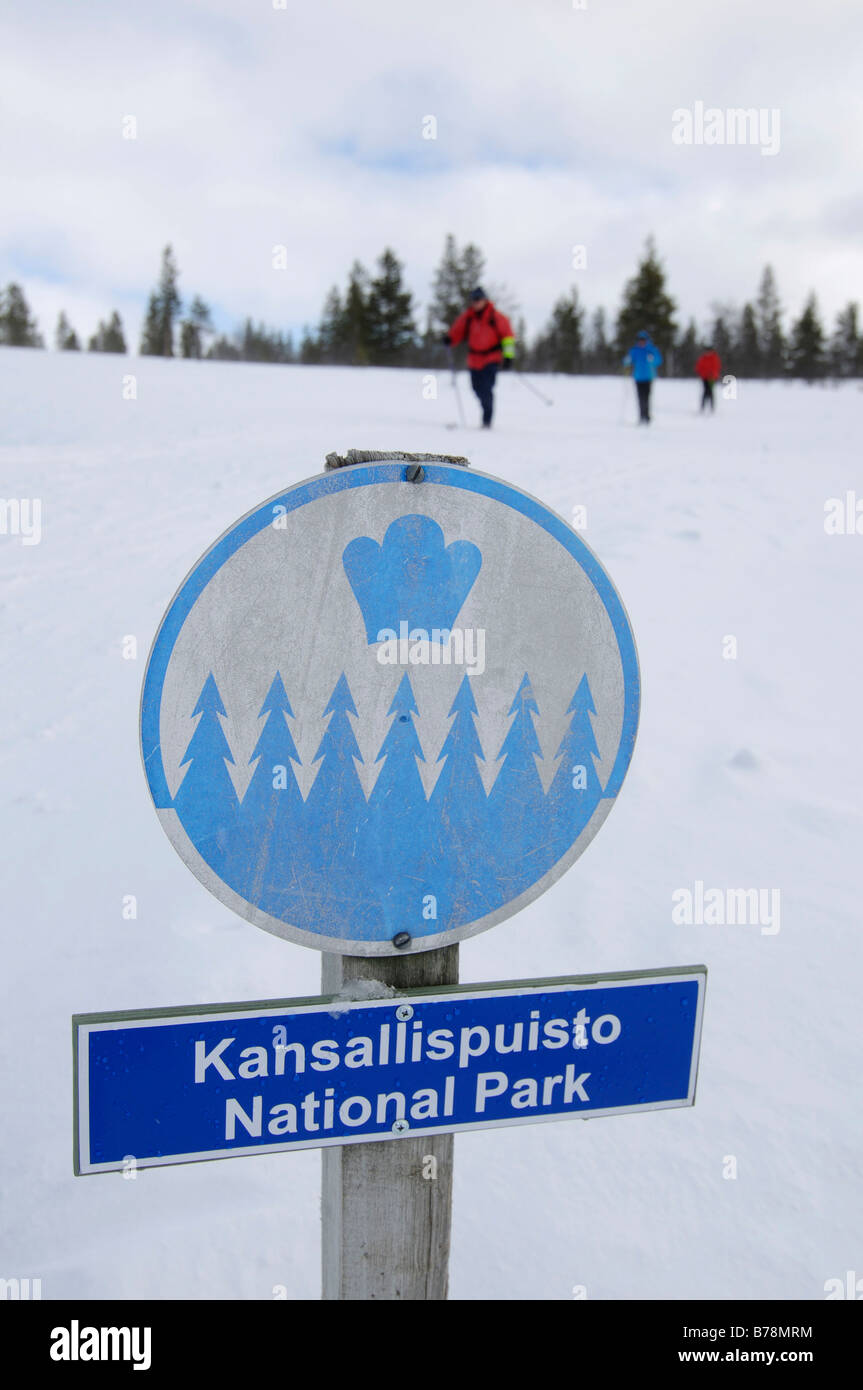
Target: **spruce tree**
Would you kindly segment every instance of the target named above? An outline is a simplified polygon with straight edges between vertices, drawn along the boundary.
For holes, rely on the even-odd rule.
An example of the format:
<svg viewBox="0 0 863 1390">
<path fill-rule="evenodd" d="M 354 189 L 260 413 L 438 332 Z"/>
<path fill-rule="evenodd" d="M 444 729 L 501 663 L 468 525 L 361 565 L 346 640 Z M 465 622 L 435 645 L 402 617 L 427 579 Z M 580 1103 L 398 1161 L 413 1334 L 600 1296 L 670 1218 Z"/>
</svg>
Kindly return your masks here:
<svg viewBox="0 0 863 1390">
<path fill-rule="evenodd" d="M 224 335 L 218 335 L 212 343 L 206 353 L 206 359 L 220 361 L 240 361 L 240 350 L 236 343 Z"/>
<path fill-rule="evenodd" d="M 101 350 L 108 353 L 125 354 L 127 349 L 121 318 L 117 312 L 113 311 L 110 319 L 104 330 Z"/>
<path fill-rule="evenodd" d="M 745 379 L 757 378 L 763 374 L 763 365 L 756 313 L 752 304 L 747 302 L 742 310 L 736 357 L 736 374 Z"/>
<path fill-rule="evenodd" d="M 149 300 L 140 349 L 141 355 L 172 357 L 174 353 L 174 329 L 181 310 L 181 300 L 177 286 L 178 271 L 172 249 L 169 244 L 163 251 L 158 288 L 152 292 Z"/>
<path fill-rule="evenodd" d="M 849 302 L 838 314 L 834 331 L 829 344 L 828 359 L 830 375 L 838 379 L 849 378 L 860 374 L 861 364 L 861 341 L 859 329 L 859 308 L 856 302 Z"/>
<path fill-rule="evenodd" d="M 694 375 L 696 362 L 699 354 L 698 336 L 695 322 L 691 317 L 685 331 L 680 338 L 674 350 L 674 368 L 676 377 L 688 378 Z"/>
<path fill-rule="evenodd" d="M 298 356 L 300 364 L 311 365 L 319 363 L 321 359 L 320 348 L 317 340 L 308 326 L 304 326 L 300 343 Z"/>
<path fill-rule="evenodd" d="M 386 248 L 378 260 L 378 273 L 370 283 L 366 303 L 366 332 L 369 362 L 375 365 L 395 365 L 404 359 L 416 340 L 416 329 L 412 307 L 412 294 L 403 286 L 401 265 L 391 248 Z"/>
<path fill-rule="evenodd" d="M 638 332 L 642 330 L 647 331 L 665 356 L 671 351 L 676 337 L 675 302 L 667 293 L 665 272 L 658 256 L 653 236 L 646 240 L 644 255 L 635 274 L 624 287 L 623 301 L 617 319 L 616 343 L 619 355 L 623 355 L 632 345 Z"/>
<path fill-rule="evenodd" d="M 186 358 L 199 359 L 204 356 L 204 337 L 213 332 L 210 310 L 207 304 L 198 296 L 194 296 L 180 328 L 180 339 L 181 357 Z"/>
<path fill-rule="evenodd" d="M 533 362 L 538 370 L 572 374 L 579 373 L 584 370 L 584 355 L 583 332 L 584 311 L 579 301 L 577 288 L 573 287 L 569 295 L 561 297 L 554 306 L 548 325 L 535 344 L 533 354 Z"/>
<path fill-rule="evenodd" d="M 786 346 L 782 323 L 782 309 L 779 299 L 772 266 L 766 265 L 762 274 L 756 304 L 756 317 L 761 360 L 762 375 L 769 380 L 780 377 L 785 373 L 786 357 Z"/>
<path fill-rule="evenodd" d="M 319 347 L 319 361 L 328 364 L 339 364 L 345 361 L 347 349 L 345 334 L 345 310 L 338 288 L 334 285 L 329 292 L 324 304 L 317 336 Z"/>
<path fill-rule="evenodd" d="M 68 322 L 64 311 L 60 311 L 58 318 L 55 334 L 55 346 L 57 351 L 80 350 L 80 345 L 77 335 Z"/>
<path fill-rule="evenodd" d="M 709 334 L 711 345 L 720 357 L 723 369 L 730 371 L 734 369 L 737 340 L 737 311 L 729 305 L 713 304 L 714 317 Z"/>
<path fill-rule="evenodd" d="M 429 311 L 432 330 L 440 334 L 447 331 L 456 317 L 465 308 L 461 283 L 459 257 L 455 237 L 451 234 L 447 234 L 445 241 L 444 251 L 432 281 L 432 299 Z"/>
<path fill-rule="evenodd" d="M 616 354 L 607 337 L 606 310 L 599 306 L 593 313 L 591 320 L 587 358 L 587 370 L 594 374 L 605 375 L 614 370 Z"/>
<path fill-rule="evenodd" d="M 485 277 L 485 257 L 479 248 L 474 243 L 470 242 L 464 246 L 460 259 L 460 281 L 462 289 L 464 302 L 466 303 L 472 290 L 481 285 Z"/>
<path fill-rule="evenodd" d="M 347 362 L 352 365 L 367 365 L 369 360 L 369 345 L 368 302 L 369 280 L 368 273 L 359 261 L 355 261 L 351 267 L 344 304 L 343 335 Z"/>
<path fill-rule="evenodd" d="M 439 335 L 447 331 L 468 305 L 471 291 L 483 282 L 485 270 L 485 259 L 479 248 L 470 242 L 460 252 L 453 234 L 446 237 L 443 255 L 433 278 L 430 311 L 433 331 Z"/>
<path fill-rule="evenodd" d="M 140 348 L 141 355 L 159 355 L 160 335 L 160 315 L 158 295 L 156 291 L 152 291 L 149 297 L 142 333 Z"/>
<path fill-rule="evenodd" d="M 31 316 L 29 307 L 23 291 L 17 283 L 9 283 L 5 292 L 0 294 L 0 343 L 8 346 L 42 348 L 44 343 L 35 320 Z"/>
<path fill-rule="evenodd" d="M 815 294 L 811 293 L 798 320 L 793 324 L 788 354 L 788 371 L 791 376 L 804 379 L 808 383 L 823 377 L 826 369 L 824 331 L 821 323 Z"/>
</svg>

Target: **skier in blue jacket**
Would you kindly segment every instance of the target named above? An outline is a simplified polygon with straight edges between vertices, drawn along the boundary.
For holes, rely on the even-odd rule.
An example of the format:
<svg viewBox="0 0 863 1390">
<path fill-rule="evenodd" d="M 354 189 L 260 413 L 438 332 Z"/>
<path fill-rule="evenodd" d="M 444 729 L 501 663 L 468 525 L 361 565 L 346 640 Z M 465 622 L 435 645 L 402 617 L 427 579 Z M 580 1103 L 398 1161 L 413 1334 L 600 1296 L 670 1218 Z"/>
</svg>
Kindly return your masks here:
<svg viewBox="0 0 863 1390">
<path fill-rule="evenodd" d="M 646 331 L 642 330 L 636 336 L 636 341 L 623 359 L 623 365 L 631 369 L 637 392 L 639 407 L 639 423 L 650 423 L 650 395 L 652 383 L 663 360 L 660 349 L 653 343 Z"/>
</svg>

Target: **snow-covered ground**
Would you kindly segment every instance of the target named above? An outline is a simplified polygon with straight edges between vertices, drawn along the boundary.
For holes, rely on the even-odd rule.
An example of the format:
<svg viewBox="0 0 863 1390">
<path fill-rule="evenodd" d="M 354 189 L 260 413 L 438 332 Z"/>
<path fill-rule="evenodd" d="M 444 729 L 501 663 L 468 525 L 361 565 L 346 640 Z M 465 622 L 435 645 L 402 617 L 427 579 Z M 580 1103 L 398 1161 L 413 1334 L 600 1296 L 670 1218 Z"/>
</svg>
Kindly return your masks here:
<svg viewBox="0 0 863 1390">
<path fill-rule="evenodd" d="M 541 378 L 555 405 L 547 407 L 514 378 L 501 378 L 496 430 L 475 431 L 476 402 L 460 384 L 470 429 L 445 430 L 458 416 L 449 376 L 440 376 L 438 401 L 424 400 L 422 373 L 172 362 L 0 349 L 0 496 L 42 499 L 42 542 L 1 534 L 3 881 L 1 1277 L 41 1278 L 43 1297 L 246 1298 L 319 1297 L 319 1153 L 308 1151 L 76 1179 L 72 1176 L 71 1013 L 319 993 L 319 954 L 269 936 L 224 909 L 188 872 L 158 826 L 138 760 L 138 696 L 149 644 L 170 596 L 195 560 L 234 519 L 281 488 L 321 471 L 327 451 L 372 447 L 465 452 L 476 467 L 517 484 L 566 516 L 587 507 L 585 538 L 609 570 L 628 608 L 639 647 L 645 698 L 633 767 L 607 824 L 579 863 L 527 911 L 461 946 L 465 982 L 706 963 L 710 970 L 697 1104 L 693 1109 L 503 1129 L 457 1136 L 451 1290 L 458 1299 L 569 1299 L 580 1284 L 591 1298 L 823 1298 L 825 1281 L 862 1268 L 860 1088 L 861 611 L 863 536 L 825 534 L 824 501 L 862 487 L 860 390 L 744 383 L 713 419 L 697 417 L 695 384 L 658 382 L 651 430 L 635 429 L 631 384 L 613 380 Z M 781 927 L 675 925 L 671 893 L 695 885 L 780 889 Z M 136 374 L 137 400 L 123 399 L 123 373 Z M 124 895 L 137 897 L 137 919 L 123 918 Z M 123 638 L 137 638 L 137 659 L 123 659 Z"/>
</svg>

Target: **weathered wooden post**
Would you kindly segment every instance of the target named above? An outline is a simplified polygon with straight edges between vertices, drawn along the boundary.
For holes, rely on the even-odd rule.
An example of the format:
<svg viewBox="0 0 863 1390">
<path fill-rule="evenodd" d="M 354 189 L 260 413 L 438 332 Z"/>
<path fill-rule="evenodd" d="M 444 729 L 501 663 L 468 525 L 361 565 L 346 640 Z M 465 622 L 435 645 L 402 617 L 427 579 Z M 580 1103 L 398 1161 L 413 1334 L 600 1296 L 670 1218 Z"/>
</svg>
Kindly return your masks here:
<svg viewBox="0 0 863 1390">
<path fill-rule="evenodd" d="M 451 1215 L 454 1136 L 447 1134 L 322 1149 L 323 1297 L 328 1300 L 443 1300 L 447 1297 Z M 362 957 L 323 955 L 322 994 L 335 994 L 356 980 L 376 980 L 400 990 L 457 984 L 459 949 L 458 945 L 401 957 Z"/>
</svg>

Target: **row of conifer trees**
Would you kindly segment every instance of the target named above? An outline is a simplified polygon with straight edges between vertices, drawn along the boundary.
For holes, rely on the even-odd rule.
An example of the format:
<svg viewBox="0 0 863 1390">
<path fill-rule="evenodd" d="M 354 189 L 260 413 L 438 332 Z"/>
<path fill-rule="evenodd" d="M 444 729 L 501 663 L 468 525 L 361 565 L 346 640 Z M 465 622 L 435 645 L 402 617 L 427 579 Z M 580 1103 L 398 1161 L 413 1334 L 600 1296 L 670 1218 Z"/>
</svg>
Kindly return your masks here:
<svg viewBox="0 0 863 1390">
<path fill-rule="evenodd" d="M 215 331 L 209 305 L 196 293 L 185 306 L 179 288 L 179 270 L 171 246 L 164 249 L 158 282 L 149 297 L 139 349 L 142 355 L 253 362 L 446 368 L 451 361 L 440 337 L 466 305 L 471 289 L 480 282 L 516 326 L 519 367 L 533 370 L 577 374 L 615 374 L 637 331 L 646 327 L 664 353 L 666 375 L 691 376 L 699 352 L 709 343 L 719 352 L 725 370 L 745 378 L 799 377 L 808 380 L 863 376 L 863 343 L 857 302 L 851 301 L 840 311 L 831 334 L 825 329 L 814 293 L 787 329 L 772 267 L 765 266 L 755 296 L 741 308 L 716 302 L 708 324 L 681 323 L 654 241 L 649 237 L 634 275 L 626 282 L 614 320 L 601 305 L 589 312 L 576 285 L 558 298 L 544 327 L 531 339 L 516 299 L 506 285 L 487 283 L 485 256 L 473 242 L 461 246 L 449 235 L 433 278 L 422 324 L 413 293 L 405 286 L 403 265 L 390 247 L 383 250 L 373 273 L 355 260 L 343 289 L 333 286 L 326 297 L 318 324 L 304 328 L 297 343 L 292 334 L 246 319 L 231 335 Z M 44 341 L 20 286 L 11 283 L 0 295 L 0 344 L 43 348 Z M 125 353 L 128 347 L 120 316 L 115 312 L 99 323 L 86 345 L 90 351 Z M 55 329 L 57 350 L 79 350 L 83 343 L 62 312 Z"/>
</svg>

